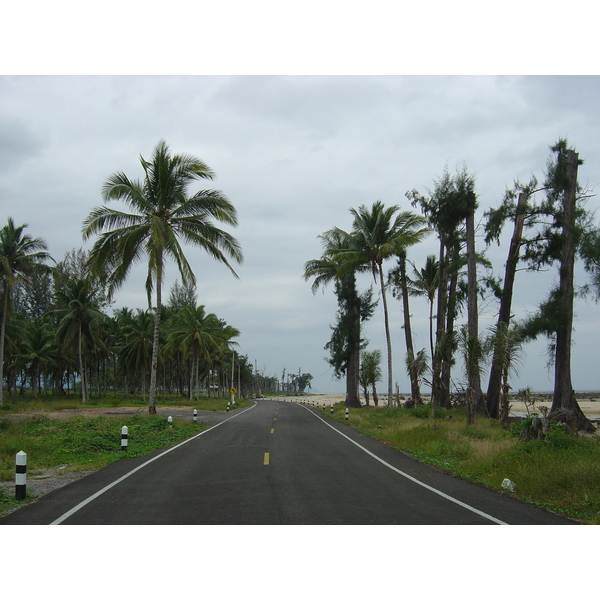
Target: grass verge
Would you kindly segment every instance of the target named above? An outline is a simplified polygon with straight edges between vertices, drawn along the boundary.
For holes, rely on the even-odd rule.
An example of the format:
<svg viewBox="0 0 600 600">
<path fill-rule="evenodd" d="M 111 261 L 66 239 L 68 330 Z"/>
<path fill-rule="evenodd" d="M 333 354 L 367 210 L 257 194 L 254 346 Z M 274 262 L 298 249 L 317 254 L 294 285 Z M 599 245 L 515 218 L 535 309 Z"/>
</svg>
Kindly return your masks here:
<svg viewBox="0 0 600 600">
<path fill-rule="evenodd" d="M 14 481 L 16 452 L 23 451 L 27 454 L 27 477 L 39 475 L 43 469 L 63 467 L 62 473 L 96 470 L 122 458 L 146 455 L 158 449 L 167 448 L 200 432 L 209 425 L 203 423 L 174 418 L 172 428 L 164 417 L 147 415 L 128 415 L 125 423 L 122 416 L 75 417 L 67 419 L 51 419 L 45 416 L 38 416 L 17 420 L 0 417 L 0 481 Z M 28 489 L 26 500 L 17 502 L 5 488 L 0 487 L 0 516 L 16 506 L 36 498 Z M 121 427 L 125 424 L 128 428 L 128 451 L 121 451 Z"/>
<path fill-rule="evenodd" d="M 418 460 L 448 471 L 456 476 L 476 482 L 497 490 L 502 490 L 501 483 L 506 477 L 516 484 L 515 495 L 523 500 L 587 524 L 600 524 L 600 437 L 583 435 L 571 435 L 556 427 L 551 428 L 546 440 L 518 441 L 523 423 L 514 423 L 509 431 L 502 430 L 496 420 L 479 418 L 474 426 L 467 427 L 465 414 L 461 409 L 436 411 L 435 419 L 429 418 L 429 406 L 410 409 L 369 408 L 350 409 L 348 423 L 361 432 L 383 441 L 387 444 L 411 455 Z M 334 406 L 333 418 L 345 422 L 345 404 L 339 403 Z"/>
<path fill-rule="evenodd" d="M 41 395 L 34 399 L 30 392 L 22 396 L 5 397 L 3 406 L 0 410 L 0 416 L 14 413 L 33 412 L 42 411 L 46 412 L 62 410 L 68 410 L 103 407 L 118 407 L 129 406 L 142 407 L 148 405 L 148 399 L 140 396 L 134 397 L 129 395 L 120 394 L 101 397 L 93 397 L 83 404 L 80 397 L 72 395 L 68 397 L 58 397 Z M 192 401 L 177 395 L 166 395 L 160 394 L 155 401 L 158 408 L 168 406 L 187 406 L 201 410 L 219 411 L 225 410 L 230 400 L 229 397 L 223 398 L 202 396 Z M 236 398 L 236 409 L 251 404 L 247 400 Z"/>
</svg>

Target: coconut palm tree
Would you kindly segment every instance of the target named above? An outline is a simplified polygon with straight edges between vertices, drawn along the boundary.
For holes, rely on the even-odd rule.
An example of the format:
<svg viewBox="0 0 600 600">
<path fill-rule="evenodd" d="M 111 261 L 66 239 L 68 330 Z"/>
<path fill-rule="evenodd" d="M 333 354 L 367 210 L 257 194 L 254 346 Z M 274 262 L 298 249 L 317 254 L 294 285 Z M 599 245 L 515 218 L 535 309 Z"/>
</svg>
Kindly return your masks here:
<svg viewBox="0 0 600 600">
<path fill-rule="evenodd" d="M 194 284 L 196 279 L 180 242 L 184 242 L 200 247 L 216 260 L 223 263 L 237 276 L 227 258 L 239 263 L 243 260 L 242 250 L 236 239 L 213 224 L 212 219 L 231 225 L 237 225 L 236 209 L 220 191 L 203 189 L 190 197 L 188 193 L 189 184 L 200 179 L 211 179 L 215 176 L 206 164 L 193 156 L 181 154 L 171 155 L 166 142 L 160 141 L 154 150 L 150 161 L 140 158 L 144 174 L 143 181 L 130 180 L 122 171 L 111 175 L 104 184 L 102 194 L 104 201 L 120 200 L 126 203 L 133 212 L 127 213 L 104 206 L 96 207 L 84 221 L 82 231 L 84 241 L 96 234 L 100 234 L 90 253 L 89 264 L 93 271 L 105 270 L 108 274 L 108 290 L 110 297 L 124 283 L 133 265 L 146 256 L 148 266 L 146 285 L 149 307 L 153 290 L 156 290 L 154 333 L 149 396 L 149 413 L 155 414 L 160 321 L 165 264 L 169 257 L 176 262 L 183 284 Z"/>
<path fill-rule="evenodd" d="M 7 223 L 0 231 L 0 286 L 1 301 L 0 342 L 0 408 L 3 404 L 3 388 L 4 340 L 6 328 L 6 323 L 13 292 L 18 281 L 27 281 L 28 277 L 35 272 L 36 268 L 52 257 L 46 251 L 46 242 L 40 238 L 33 238 L 24 233 L 27 224 L 15 227 L 13 219 L 9 217 Z"/>
<path fill-rule="evenodd" d="M 390 257 L 397 256 L 411 246 L 422 240 L 430 231 L 425 225 L 426 221 L 423 217 L 408 211 L 401 212 L 398 206 L 385 207 L 381 201 L 376 201 L 370 209 L 364 205 L 350 211 L 354 217 L 351 235 L 352 242 L 350 248 L 341 252 L 336 258 L 342 263 L 341 274 L 364 267 L 370 268 L 375 281 L 380 280 L 388 358 L 388 407 L 393 407 L 392 384 L 392 351 L 383 267 L 384 261 Z"/>
<path fill-rule="evenodd" d="M 101 317 L 102 313 L 97 310 L 97 305 L 89 278 L 82 279 L 70 279 L 64 286 L 56 292 L 56 300 L 58 308 L 54 311 L 59 319 L 57 335 L 63 346 L 69 346 L 76 343 L 79 362 L 79 373 L 81 382 L 82 404 L 87 401 L 87 381 L 84 363 L 84 342 L 93 343 L 94 333 L 93 322 Z"/>
<path fill-rule="evenodd" d="M 307 281 L 313 278 L 311 290 L 315 295 L 319 288 L 323 288 L 332 282 L 336 282 L 336 293 L 340 304 L 345 304 L 345 313 L 342 317 L 348 325 L 344 332 L 337 328 L 339 335 L 336 341 L 332 340 L 326 347 L 332 350 L 332 359 L 330 363 L 334 367 L 336 375 L 341 376 L 345 371 L 346 377 L 346 406 L 360 408 L 359 387 L 360 339 L 361 299 L 356 290 L 356 278 L 355 271 L 349 271 L 342 277 L 338 277 L 340 262 L 336 258 L 341 251 L 349 248 L 350 236 L 345 232 L 337 228 L 332 228 L 319 236 L 323 247 L 323 255 L 318 259 L 309 260 L 305 263 L 303 279 Z M 339 354 L 340 361 L 332 348 L 337 345 L 344 348 Z"/>
<path fill-rule="evenodd" d="M 206 313 L 204 306 L 193 307 L 185 306 L 173 315 L 171 330 L 165 350 L 167 353 L 173 351 L 180 350 L 184 356 L 191 356 L 192 364 L 190 374 L 189 397 L 191 401 L 194 390 L 198 390 L 198 381 L 199 361 L 201 357 L 210 365 L 230 339 L 239 335 L 239 330 L 226 325 L 213 313 Z"/>
<path fill-rule="evenodd" d="M 434 352 L 433 329 L 433 313 L 435 298 L 438 286 L 439 268 L 439 263 L 435 255 L 427 255 L 425 266 L 419 269 L 412 263 L 414 278 L 409 279 L 409 294 L 416 296 L 426 296 L 429 303 L 429 331 L 430 355 L 433 359 Z"/>
<path fill-rule="evenodd" d="M 142 391 L 142 396 L 145 397 L 146 382 L 146 378 L 151 365 L 153 342 L 153 333 L 154 317 L 151 312 L 138 309 L 135 315 L 129 316 L 125 322 L 122 321 L 121 333 L 123 334 L 124 344 L 120 350 L 120 357 L 127 373 L 134 373 L 134 396 L 136 387 L 135 378 L 138 373 L 141 373 Z"/>
<path fill-rule="evenodd" d="M 38 397 L 38 381 L 42 368 L 53 366 L 55 355 L 55 338 L 54 333 L 50 328 L 48 319 L 43 317 L 36 317 L 31 320 L 26 322 L 24 334 L 18 352 L 15 354 L 13 368 L 19 369 L 20 368 L 29 373 L 31 380 L 31 387 L 34 399 Z"/>
</svg>

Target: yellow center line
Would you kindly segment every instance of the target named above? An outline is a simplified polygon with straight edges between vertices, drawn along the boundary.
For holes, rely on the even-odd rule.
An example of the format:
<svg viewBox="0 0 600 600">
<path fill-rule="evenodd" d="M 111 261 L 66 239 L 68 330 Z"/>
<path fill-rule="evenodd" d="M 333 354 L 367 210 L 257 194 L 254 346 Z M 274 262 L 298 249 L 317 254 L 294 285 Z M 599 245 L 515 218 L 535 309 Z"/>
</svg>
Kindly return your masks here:
<svg viewBox="0 0 600 600">
<path fill-rule="evenodd" d="M 266 452 L 264 454 L 264 465 L 269 465 L 269 454 L 270 453 Z"/>
<path fill-rule="evenodd" d="M 274 428 L 271 428 L 271 429 L 270 433 L 273 434 L 274 432 Z"/>
</svg>

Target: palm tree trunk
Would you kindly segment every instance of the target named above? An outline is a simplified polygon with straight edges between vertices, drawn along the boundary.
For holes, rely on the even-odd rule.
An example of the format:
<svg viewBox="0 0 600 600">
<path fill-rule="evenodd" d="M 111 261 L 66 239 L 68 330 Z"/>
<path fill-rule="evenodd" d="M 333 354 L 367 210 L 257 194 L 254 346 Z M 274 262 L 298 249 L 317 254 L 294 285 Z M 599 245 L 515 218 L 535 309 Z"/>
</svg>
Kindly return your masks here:
<svg viewBox="0 0 600 600">
<path fill-rule="evenodd" d="M 82 403 L 86 403 L 86 388 L 85 371 L 83 363 L 82 342 L 82 325 L 81 320 L 79 323 L 78 340 L 79 367 L 81 385 Z"/>
<path fill-rule="evenodd" d="M 393 408 L 393 390 L 392 383 L 393 379 L 392 372 L 392 351 L 387 304 L 382 263 L 378 264 L 384 314 L 384 320 L 386 337 L 388 358 L 388 408 Z"/>
<path fill-rule="evenodd" d="M 406 273 L 406 254 L 403 252 L 398 258 L 400 270 L 400 280 L 403 306 L 405 339 L 409 364 L 409 371 L 411 387 L 411 398 L 415 405 L 421 404 L 420 391 L 414 358 L 414 350 L 412 338 L 412 331 L 410 317 L 409 298 Z"/>
<path fill-rule="evenodd" d="M 156 285 L 157 285 L 156 296 L 156 307 L 154 327 L 153 346 L 152 355 L 151 372 L 149 396 L 149 402 L 148 406 L 149 410 L 149 414 L 156 414 L 156 399 L 157 377 L 158 356 L 159 348 L 159 338 L 161 311 L 161 290 L 162 280 L 158 275 Z"/>
<path fill-rule="evenodd" d="M 3 405 L 3 373 L 4 351 L 4 346 L 6 323 L 7 318 L 8 298 L 8 291 L 5 283 L 4 287 L 2 315 L 2 319 L 0 329 L 0 407 L 4 406 Z"/>
</svg>

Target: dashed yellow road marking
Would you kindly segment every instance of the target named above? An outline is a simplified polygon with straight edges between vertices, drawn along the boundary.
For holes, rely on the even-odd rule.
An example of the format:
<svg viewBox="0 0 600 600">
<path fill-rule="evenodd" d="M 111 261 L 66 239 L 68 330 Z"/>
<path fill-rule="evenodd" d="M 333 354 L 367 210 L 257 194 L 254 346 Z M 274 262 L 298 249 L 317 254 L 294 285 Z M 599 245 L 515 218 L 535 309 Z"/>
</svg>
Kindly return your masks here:
<svg viewBox="0 0 600 600">
<path fill-rule="evenodd" d="M 269 454 L 270 453 L 266 452 L 264 454 L 264 465 L 269 465 Z"/>
<path fill-rule="evenodd" d="M 270 433 L 273 434 L 274 432 L 274 428 L 271 428 Z"/>
</svg>

